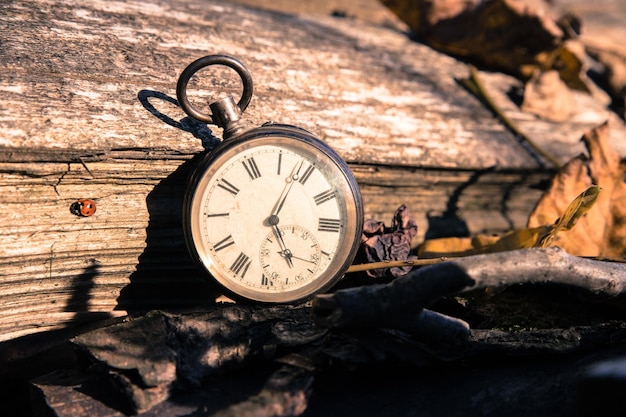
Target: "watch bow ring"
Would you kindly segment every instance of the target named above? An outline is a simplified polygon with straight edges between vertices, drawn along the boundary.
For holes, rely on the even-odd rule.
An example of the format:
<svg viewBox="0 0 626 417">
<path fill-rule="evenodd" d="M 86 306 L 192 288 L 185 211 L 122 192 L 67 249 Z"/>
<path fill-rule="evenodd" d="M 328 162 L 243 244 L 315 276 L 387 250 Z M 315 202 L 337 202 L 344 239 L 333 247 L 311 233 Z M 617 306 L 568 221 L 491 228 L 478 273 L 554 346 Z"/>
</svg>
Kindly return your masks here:
<svg viewBox="0 0 626 417">
<path fill-rule="evenodd" d="M 207 123 L 217 124 L 220 122 L 215 119 L 213 115 L 203 113 L 195 108 L 190 102 L 187 96 L 187 91 L 188 83 L 192 76 L 203 68 L 214 65 L 222 65 L 233 69 L 237 72 L 241 79 L 243 84 L 243 92 L 237 106 L 242 114 L 244 112 L 251 100 L 253 92 L 253 83 L 251 75 L 247 68 L 238 60 L 227 55 L 212 55 L 200 58 L 189 64 L 181 74 L 178 80 L 176 90 L 177 98 L 181 107 L 188 115 L 197 120 Z"/>
</svg>

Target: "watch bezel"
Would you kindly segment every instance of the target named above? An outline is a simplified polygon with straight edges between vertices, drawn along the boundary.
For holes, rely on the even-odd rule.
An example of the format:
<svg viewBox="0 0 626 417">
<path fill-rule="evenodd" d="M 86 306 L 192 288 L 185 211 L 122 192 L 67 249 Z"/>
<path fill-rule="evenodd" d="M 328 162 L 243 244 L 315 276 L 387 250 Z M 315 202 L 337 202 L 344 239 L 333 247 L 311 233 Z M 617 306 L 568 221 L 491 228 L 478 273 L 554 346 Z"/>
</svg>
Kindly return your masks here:
<svg viewBox="0 0 626 417">
<path fill-rule="evenodd" d="M 363 202 L 357 181 L 345 161 L 329 146 L 306 130 L 294 126 L 272 124 L 256 128 L 224 141 L 202 157 L 189 179 L 183 205 L 183 227 L 187 248 L 194 261 L 218 283 L 229 297 L 241 300 L 265 303 L 291 303 L 304 301 L 314 295 L 328 290 L 341 278 L 352 263 L 360 245 L 363 225 Z M 223 161 L 227 161 L 246 149 L 264 144 L 285 147 L 308 156 L 327 169 L 336 169 L 332 179 L 336 182 L 337 193 L 343 198 L 346 212 L 346 223 L 343 236 L 337 250 L 336 255 L 322 274 L 310 283 L 294 289 L 277 292 L 265 292 L 239 284 L 209 261 L 210 255 L 201 238 L 200 214 L 202 209 L 202 192 Z"/>
</svg>

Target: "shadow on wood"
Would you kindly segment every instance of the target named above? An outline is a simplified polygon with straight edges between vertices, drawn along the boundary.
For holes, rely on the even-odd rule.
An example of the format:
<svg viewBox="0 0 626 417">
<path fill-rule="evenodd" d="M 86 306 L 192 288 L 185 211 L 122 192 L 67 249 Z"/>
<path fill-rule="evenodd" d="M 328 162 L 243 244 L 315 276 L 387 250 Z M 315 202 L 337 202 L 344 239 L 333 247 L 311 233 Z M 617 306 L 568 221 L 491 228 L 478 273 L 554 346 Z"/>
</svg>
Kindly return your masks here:
<svg viewBox="0 0 626 417">
<path fill-rule="evenodd" d="M 144 252 L 139 256 L 136 270 L 129 277 L 130 283 L 120 291 L 117 308 L 131 313 L 144 312 L 154 309 L 183 308 L 192 308 L 212 304 L 220 294 L 216 284 L 204 273 L 198 269 L 189 255 L 185 246 L 182 224 L 183 201 L 186 191 L 187 180 L 197 161 L 205 154 L 201 153 L 182 164 L 172 173 L 158 183 L 146 198 L 149 220 L 146 232 L 146 246 Z M 178 106 L 178 102 L 164 93 L 150 90 L 141 90 L 138 94 L 138 98 L 144 108 L 161 121 L 182 131 L 189 132 L 202 141 L 205 151 L 209 151 L 220 141 L 205 124 L 186 117 L 178 121 L 166 114 L 161 113 L 151 104 L 151 100 L 162 100 Z"/>
<path fill-rule="evenodd" d="M 428 230 L 426 231 L 424 239 L 431 239 L 455 236 L 460 237 L 470 237 L 470 232 L 466 222 L 459 214 L 460 210 L 459 205 L 459 201 L 465 189 L 476 184 L 483 172 L 492 170 L 479 170 L 470 176 L 468 180 L 455 188 L 447 201 L 445 210 L 439 214 L 434 214 L 430 211 L 425 214 L 428 222 Z"/>
<path fill-rule="evenodd" d="M 151 103 L 151 99 L 164 101 L 180 108 L 178 101 L 164 93 L 152 90 L 141 90 L 137 96 L 143 107 L 158 119 L 171 126 L 191 134 L 202 141 L 202 146 L 206 151 L 210 151 L 221 140 L 215 136 L 205 123 L 193 119 L 189 117 L 185 117 L 178 122 L 170 116 L 162 113 Z"/>
</svg>

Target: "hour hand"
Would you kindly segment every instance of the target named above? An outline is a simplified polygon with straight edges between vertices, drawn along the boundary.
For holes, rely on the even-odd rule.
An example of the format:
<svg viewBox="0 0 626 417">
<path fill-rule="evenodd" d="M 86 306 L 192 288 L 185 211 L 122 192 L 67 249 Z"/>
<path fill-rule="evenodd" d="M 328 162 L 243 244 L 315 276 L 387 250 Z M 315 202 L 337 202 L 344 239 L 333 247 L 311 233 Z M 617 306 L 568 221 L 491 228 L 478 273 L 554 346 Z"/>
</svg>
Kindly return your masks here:
<svg viewBox="0 0 626 417">
<path fill-rule="evenodd" d="M 276 237 L 278 241 L 281 251 L 279 252 L 285 259 L 289 267 L 293 267 L 292 255 L 290 250 L 286 248 L 286 246 L 282 237 L 282 235 L 279 228 L 275 225 L 272 226 L 274 234 Z"/>
<path fill-rule="evenodd" d="M 294 266 L 293 265 L 293 263 L 292 259 L 298 257 L 293 256 L 292 252 L 288 249 L 287 249 L 277 252 L 286 259 L 290 267 Z"/>
</svg>

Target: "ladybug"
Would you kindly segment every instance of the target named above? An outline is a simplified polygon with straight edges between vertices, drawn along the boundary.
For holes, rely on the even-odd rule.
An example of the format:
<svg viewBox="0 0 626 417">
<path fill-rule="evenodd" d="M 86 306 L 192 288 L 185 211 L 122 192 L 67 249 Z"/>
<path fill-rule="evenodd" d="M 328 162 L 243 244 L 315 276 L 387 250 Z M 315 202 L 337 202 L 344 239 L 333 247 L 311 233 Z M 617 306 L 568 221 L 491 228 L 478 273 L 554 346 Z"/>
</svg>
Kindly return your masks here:
<svg viewBox="0 0 626 417">
<path fill-rule="evenodd" d="M 83 217 L 89 217 L 95 214 L 96 209 L 96 205 L 95 201 L 88 199 L 80 199 L 70 205 L 70 210 L 72 214 Z"/>
</svg>

